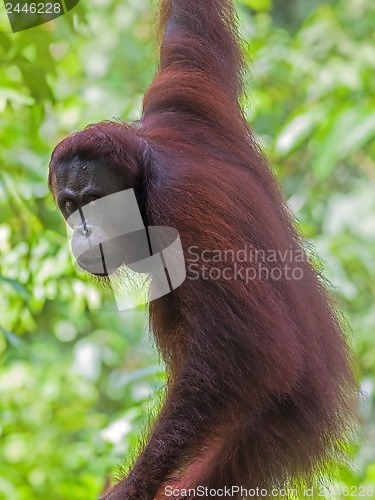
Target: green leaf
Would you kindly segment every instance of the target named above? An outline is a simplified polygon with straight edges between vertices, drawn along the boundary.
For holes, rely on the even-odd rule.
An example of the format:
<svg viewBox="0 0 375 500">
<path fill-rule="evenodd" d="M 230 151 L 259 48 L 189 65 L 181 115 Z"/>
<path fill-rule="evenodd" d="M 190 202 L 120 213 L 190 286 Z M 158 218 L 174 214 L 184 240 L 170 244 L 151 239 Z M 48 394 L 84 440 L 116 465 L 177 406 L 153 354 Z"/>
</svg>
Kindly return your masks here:
<svg viewBox="0 0 375 500">
<path fill-rule="evenodd" d="M 375 108 L 368 109 L 355 107 L 350 107 L 340 112 L 332 121 L 325 124 L 324 127 L 317 138 L 320 145 L 320 149 L 312 165 L 313 171 L 317 178 L 323 179 L 329 176 L 337 163 L 357 151 L 367 142 L 375 136 Z"/>
<path fill-rule="evenodd" d="M 342 145 L 341 151 L 342 157 L 347 156 L 357 151 L 369 141 L 375 137 L 375 107 L 366 117 L 364 112 L 364 115 L 351 130 L 345 141 Z"/>
<path fill-rule="evenodd" d="M 268 11 L 271 9 L 272 5 L 272 1 L 270 0 L 241 0 L 242 4 L 251 9 L 253 9 L 257 11 Z"/>
<path fill-rule="evenodd" d="M 25 345 L 21 338 L 14 333 L 0 326 L 0 330 L 4 333 L 5 338 L 9 344 L 10 345 L 16 348 L 20 348 L 20 347 Z"/>
<path fill-rule="evenodd" d="M 34 99 L 14 89 L 2 87 L 0 87 L 0 101 L 3 100 L 23 106 L 24 105 L 29 105 L 29 106 L 34 104 Z"/>
<path fill-rule="evenodd" d="M 276 139 L 275 148 L 277 152 L 283 155 L 287 155 L 291 152 L 307 139 L 324 115 L 324 110 L 321 108 L 315 107 L 294 117 L 281 131 Z"/>
<path fill-rule="evenodd" d="M 17 281 L 13 279 L 5 277 L 0 275 L 0 281 L 2 281 L 5 283 L 7 283 L 13 287 L 23 298 L 28 299 L 29 297 L 28 291 L 26 290 L 24 286 Z"/>
</svg>

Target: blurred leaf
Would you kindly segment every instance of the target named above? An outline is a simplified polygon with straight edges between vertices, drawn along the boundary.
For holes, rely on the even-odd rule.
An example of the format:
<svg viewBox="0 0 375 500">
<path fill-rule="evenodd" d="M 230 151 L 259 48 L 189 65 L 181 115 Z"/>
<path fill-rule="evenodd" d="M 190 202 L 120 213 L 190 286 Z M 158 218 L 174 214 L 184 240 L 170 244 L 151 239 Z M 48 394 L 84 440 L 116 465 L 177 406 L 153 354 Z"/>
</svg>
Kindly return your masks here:
<svg viewBox="0 0 375 500">
<path fill-rule="evenodd" d="M 12 286 L 23 298 L 27 299 L 30 296 L 24 286 L 17 281 L 13 279 L 5 277 L 1 275 L 0 276 L 0 281 L 2 281 Z"/>
<path fill-rule="evenodd" d="M 31 105 L 35 102 L 33 98 L 29 97 L 14 89 L 9 88 L 5 88 L 0 86 L 0 103 L 2 99 L 18 105 Z"/>
<path fill-rule="evenodd" d="M 4 329 L 0 324 L 0 329 L 3 333 L 8 343 L 12 346 L 16 348 L 22 347 L 23 343 L 20 337 L 13 333 L 8 330 Z"/>
<path fill-rule="evenodd" d="M 247 7 L 255 10 L 256 11 L 268 11 L 271 9 L 272 5 L 272 0 L 241 0 L 241 3 Z"/>
<path fill-rule="evenodd" d="M 342 110 L 334 117 L 329 117 L 332 123 L 327 122 L 318 133 L 316 137 L 319 144 L 319 148 L 318 153 L 313 163 L 313 170 L 315 175 L 320 179 L 328 177 L 338 162 L 356 151 L 367 142 L 371 139 L 375 137 L 375 108 L 371 107 L 366 108 L 362 107 L 352 107 Z"/>
<path fill-rule="evenodd" d="M 283 155 L 286 155 L 290 153 L 304 141 L 313 131 L 316 126 L 325 115 L 328 112 L 319 106 L 315 106 L 310 109 L 296 116 L 289 122 L 285 126 L 277 136 L 275 147 L 277 152 Z"/>
</svg>

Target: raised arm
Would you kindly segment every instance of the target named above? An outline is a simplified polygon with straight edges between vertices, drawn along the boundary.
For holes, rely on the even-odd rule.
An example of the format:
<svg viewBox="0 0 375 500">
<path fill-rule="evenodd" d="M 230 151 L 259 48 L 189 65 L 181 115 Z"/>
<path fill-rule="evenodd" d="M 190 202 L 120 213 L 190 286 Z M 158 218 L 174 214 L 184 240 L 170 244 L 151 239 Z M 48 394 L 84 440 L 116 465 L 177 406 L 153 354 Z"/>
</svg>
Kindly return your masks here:
<svg viewBox="0 0 375 500">
<path fill-rule="evenodd" d="M 158 75 L 146 94 L 144 101 L 144 115 L 155 112 L 166 111 L 187 111 L 209 116 L 216 112 L 215 108 L 224 102 L 236 104 L 241 90 L 242 57 L 237 35 L 235 14 L 232 1 L 226 0 L 163 0 L 161 12 L 161 36 L 160 67 Z"/>
</svg>

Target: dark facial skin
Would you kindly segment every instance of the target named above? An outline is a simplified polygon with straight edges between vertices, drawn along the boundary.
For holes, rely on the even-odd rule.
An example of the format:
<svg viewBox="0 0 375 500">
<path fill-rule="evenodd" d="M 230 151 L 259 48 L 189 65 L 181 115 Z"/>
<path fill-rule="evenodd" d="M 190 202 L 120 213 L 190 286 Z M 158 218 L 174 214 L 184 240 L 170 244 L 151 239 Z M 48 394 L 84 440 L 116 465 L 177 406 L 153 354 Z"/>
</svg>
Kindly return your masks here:
<svg viewBox="0 0 375 500">
<path fill-rule="evenodd" d="M 86 205 L 90 204 L 101 198 L 131 188 L 124 182 L 124 175 L 102 162 L 93 160 L 87 161 L 76 158 L 68 163 L 64 162 L 57 163 L 51 175 L 51 189 L 56 202 L 65 220 L 68 220 L 74 231 L 72 238 L 72 249 L 81 268 L 90 273 L 97 276 L 107 276 L 108 272 L 103 259 L 103 249 L 98 245 L 93 246 L 90 250 L 82 253 L 82 248 L 87 248 L 87 238 L 95 233 L 104 236 L 107 228 L 107 224 L 100 224 L 100 220 L 91 221 L 87 224 L 78 216 L 68 219 L 71 215 Z M 111 262 L 118 266 L 130 259 L 135 260 L 134 256 L 129 254 L 129 237 L 117 237 L 106 243 L 106 255 L 111 254 Z M 114 206 L 113 217 L 119 217 L 119 211 Z M 75 219 L 74 225 L 70 222 Z"/>
<path fill-rule="evenodd" d="M 93 160 L 87 161 L 76 158 L 68 163 L 58 163 L 51 177 L 51 188 L 53 195 L 60 210 L 65 219 L 66 219 L 74 212 L 83 206 L 104 196 L 130 188 L 124 184 L 124 177 L 121 173 L 110 167 L 102 162 Z"/>
</svg>

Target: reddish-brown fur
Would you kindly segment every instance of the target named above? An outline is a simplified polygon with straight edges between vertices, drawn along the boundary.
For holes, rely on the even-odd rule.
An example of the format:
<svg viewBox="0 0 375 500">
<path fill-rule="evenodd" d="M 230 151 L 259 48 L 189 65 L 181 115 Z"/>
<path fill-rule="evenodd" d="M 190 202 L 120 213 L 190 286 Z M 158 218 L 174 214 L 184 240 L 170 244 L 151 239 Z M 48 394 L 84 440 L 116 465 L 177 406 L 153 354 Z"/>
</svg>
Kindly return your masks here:
<svg viewBox="0 0 375 500">
<path fill-rule="evenodd" d="M 246 283 L 243 279 L 187 280 L 174 292 L 150 304 L 151 327 L 169 370 L 169 384 L 164 406 L 148 442 L 130 473 L 104 497 L 112 499 L 141 500 L 164 499 L 164 486 L 169 485 L 192 487 L 200 485 L 216 488 L 233 485 L 271 488 L 291 484 L 311 484 L 315 475 L 340 454 L 351 421 L 353 396 L 356 390 L 348 348 L 337 318 L 321 280 L 308 261 L 295 263 L 291 258 L 290 267 L 302 267 L 303 279 L 274 280 L 261 277 Z M 173 226 L 179 231 L 189 267 L 189 247 L 213 250 L 242 250 L 246 246 L 265 251 L 299 251 L 303 244 L 295 230 L 278 186 L 257 146 L 239 107 L 242 63 L 231 0 L 164 0 L 162 4 L 162 40 L 160 70 L 145 96 L 142 119 L 135 124 L 99 123 L 69 137 L 57 146 L 51 161 L 51 172 L 58 161 L 68 162 L 75 157 L 105 160 L 109 169 L 121 169 L 141 202 L 145 224 Z M 281 262 L 265 262 L 270 270 Z M 225 268 L 229 263 L 219 262 L 214 267 Z"/>
</svg>

